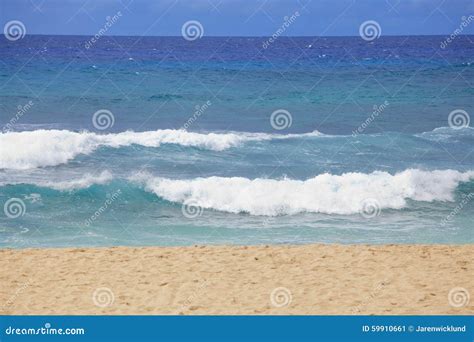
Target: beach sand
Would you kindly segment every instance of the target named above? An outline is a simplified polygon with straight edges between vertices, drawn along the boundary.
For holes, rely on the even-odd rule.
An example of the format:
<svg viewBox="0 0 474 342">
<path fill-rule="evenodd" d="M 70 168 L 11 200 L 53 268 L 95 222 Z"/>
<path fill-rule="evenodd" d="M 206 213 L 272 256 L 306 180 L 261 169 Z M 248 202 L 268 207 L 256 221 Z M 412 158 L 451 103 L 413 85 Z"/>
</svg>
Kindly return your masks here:
<svg viewBox="0 0 474 342">
<path fill-rule="evenodd" d="M 474 314 L 474 299 L 467 303 L 467 293 L 474 294 L 474 245 L 384 245 L 379 246 L 357 245 L 304 245 L 300 246 L 205 246 L 181 247 L 30 249 L 19 250 L 7 249 L 0 250 L 0 314 L 229 314 L 350 314 Z M 451 300 L 447 299 L 451 290 Z"/>
</svg>

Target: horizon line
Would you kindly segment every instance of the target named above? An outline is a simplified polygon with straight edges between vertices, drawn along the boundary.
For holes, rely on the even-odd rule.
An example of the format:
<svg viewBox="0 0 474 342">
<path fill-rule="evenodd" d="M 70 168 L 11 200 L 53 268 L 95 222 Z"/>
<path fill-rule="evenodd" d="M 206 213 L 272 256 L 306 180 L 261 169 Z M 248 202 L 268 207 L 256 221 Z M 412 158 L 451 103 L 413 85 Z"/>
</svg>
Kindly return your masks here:
<svg viewBox="0 0 474 342">
<path fill-rule="evenodd" d="M 309 35 L 297 35 L 293 36 L 279 36 L 278 39 L 281 38 L 347 38 L 360 37 L 360 35 L 331 35 L 327 36 Z M 205 35 L 199 39 L 208 38 L 267 38 L 273 35 L 254 35 L 256 36 L 248 35 Z M 380 36 L 379 38 L 386 37 L 432 37 L 439 36 L 441 37 L 450 35 L 450 33 L 446 34 L 386 34 Z M 144 38 L 147 37 L 154 38 L 152 37 L 161 38 L 182 38 L 182 35 L 124 35 L 121 34 L 117 35 L 103 35 L 100 37 L 140 37 Z M 38 33 L 27 33 L 26 36 L 61 36 L 68 37 L 66 36 L 81 37 L 88 37 L 95 36 L 95 34 L 60 34 Z M 474 36 L 474 34 L 460 34 L 457 36 Z"/>
</svg>

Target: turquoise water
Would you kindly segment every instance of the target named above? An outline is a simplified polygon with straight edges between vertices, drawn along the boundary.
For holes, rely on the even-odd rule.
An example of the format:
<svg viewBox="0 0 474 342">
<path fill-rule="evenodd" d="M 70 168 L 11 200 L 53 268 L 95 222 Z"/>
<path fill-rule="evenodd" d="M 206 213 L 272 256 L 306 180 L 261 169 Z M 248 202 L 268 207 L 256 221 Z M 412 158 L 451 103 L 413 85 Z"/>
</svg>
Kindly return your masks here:
<svg viewBox="0 0 474 342">
<path fill-rule="evenodd" d="M 468 126 L 473 109 L 474 49 L 471 36 L 460 36 L 444 50 L 439 46 L 445 37 L 383 37 L 370 43 L 358 38 L 280 38 L 266 50 L 262 46 L 263 38 L 205 38 L 190 43 L 181 38 L 104 37 L 88 50 L 84 45 L 88 37 L 28 36 L 16 42 L 0 40 L 0 204 L 0 247 L 61 246 L 321 243 L 472 243 L 474 210 L 474 130 Z"/>
</svg>

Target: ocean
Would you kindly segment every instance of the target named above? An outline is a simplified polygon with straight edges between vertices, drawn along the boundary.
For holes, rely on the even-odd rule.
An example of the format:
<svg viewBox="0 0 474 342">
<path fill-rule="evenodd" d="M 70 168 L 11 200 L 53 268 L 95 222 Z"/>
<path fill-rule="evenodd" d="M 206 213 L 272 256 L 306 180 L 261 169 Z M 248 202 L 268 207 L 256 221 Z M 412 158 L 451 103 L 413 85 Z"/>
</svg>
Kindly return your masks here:
<svg viewBox="0 0 474 342">
<path fill-rule="evenodd" d="M 0 247 L 114 246 L 118 245 L 273 244 L 337 243 L 350 244 L 433 243 L 474 243 L 474 129 L 470 127 L 470 117 L 474 112 L 474 36 L 459 36 L 443 46 L 444 36 L 381 37 L 370 42 L 358 37 L 280 37 L 268 45 L 266 37 L 205 37 L 191 42 L 179 37 L 102 37 L 92 44 L 89 37 L 28 35 L 14 42 L 0 37 L 0 205 Z"/>
</svg>

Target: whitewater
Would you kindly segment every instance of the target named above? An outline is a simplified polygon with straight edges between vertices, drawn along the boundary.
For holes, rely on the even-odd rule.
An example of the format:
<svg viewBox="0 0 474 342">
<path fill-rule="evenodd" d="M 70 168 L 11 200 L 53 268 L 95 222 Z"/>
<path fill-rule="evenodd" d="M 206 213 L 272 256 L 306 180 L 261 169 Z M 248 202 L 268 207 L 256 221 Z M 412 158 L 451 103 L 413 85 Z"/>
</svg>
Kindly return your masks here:
<svg viewBox="0 0 474 342">
<path fill-rule="evenodd" d="M 318 138 L 351 138 L 344 135 L 336 136 L 325 134 L 315 130 L 311 132 L 298 134 L 257 133 L 245 132 L 235 132 L 203 133 L 169 129 L 139 132 L 128 131 L 117 133 L 99 134 L 87 131 L 77 132 L 65 130 L 47 130 L 42 129 L 32 131 L 10 132 L 0 133 L 0 169 L 23 170 L 64 164 L 81 154 L 88 155 L 102 147 L 118 148 L 136 145 L 153 148 L 157 148 L 164 144 L 178 145 L 184 147 L 192 147 L 214 151 L 222 151 L 232 148 L 239 147 L 248 142 L 270 142 L 274 140 L 288 140 Z M 462 135 L 472 140 L 474 136 L 474 131 L 471 127 L 458 131 L 445 127 L 441 127 L 432 131 L 413 135 L 417 138 L 428 140 L 446 140 Z M 368 136 L 377 137 L 377 134 Z"/>
<path fill-rule="evenodd" d="M 75 132 L 64 130 L 41 130 L 17 132 L 9 132 L 0 134 L 0 169 L 26 169 L 38 167 L 53 166 L 66 163 L 80 154 L 89 154 L 103 146 L 118 148 L 135 144 L 147 147 L 158 147 L 162 144 L 175 144 L 187 147 L 195 147 L 217 151 L 221 151 L 241 144 L 248 141 L 262 141 L 276 139 L 288 139 L 302 137 L 316 137 L 322 134 L 316 131 L 304 134 L 290 134 L 286 135 L 259 133 L 238 133 L 234 132 L 222 133 L 198 133 L 181 130 L 168 130 L 137 132 L 128 131 L 115 134 L 99 134 L 88 132 Z"/>
<path fill-rule="evenodd" d="M 284 179 L 267 179 L 261 178 L 251 179 L 243 177 L 215 177 L 188 179 L 169 179 L 145 173 L 139 173 L 124 179 L 115 179 L 110 171 L 104 171 L 96 175 L 87 174 L 80 178 L 63 181 L 39 180 L 28 185 L 65 192 L 84 190 L 94 186 L 102 186 L 118 180 L 122 182 L 122 187 L 139 187 L 167 201 L 236 214 L 243 213 L 266 216 L 294 215 L 301 213 L 317 213 L 347 215 L 359 213 L 367 209 L 366 206 L 375 205 L 377 210 L 406 208 L 408 200 L 424 202 L 453 202 L 455 198 L 455 191 L 461 183 L 468 183 L 474 179 L 474 171 L 460 172 L 453 170 L 442 170 L 426 171 L 415 169 L 411 169 L 393 174 L 377 171 L 369 174 L 359 173 L 345 173 L 340 175 L 322 174 L 306 180 Z M 0 181 L 0 186 L 25 185 L 25 183 Z"/>
<path fill-rule="evenodd" d="M 368 243 L 474 243 L 472 231 L 474 219 L 474 141 L 472 91 L 465 81 L 473 78 L 471 41 L 462 35 L 445 50 L 438 47 L 444 36 L 382 37 L 369 43 L 357 37 L 281 37 L 265 50 L 259 37 L 211 37 L 190 43 L 179 37 L 150 37 L 138 41 L 125 37 L 103 37 L 90 49 L 84 50 L 85 36 L 28 36 L 18 42 L 3 41 L 0 77 L 7 83 L 0 91 L 0 247 L 235 244 Z M 97 120 L 104 112 L 109 120 Z"/>
</svg>

